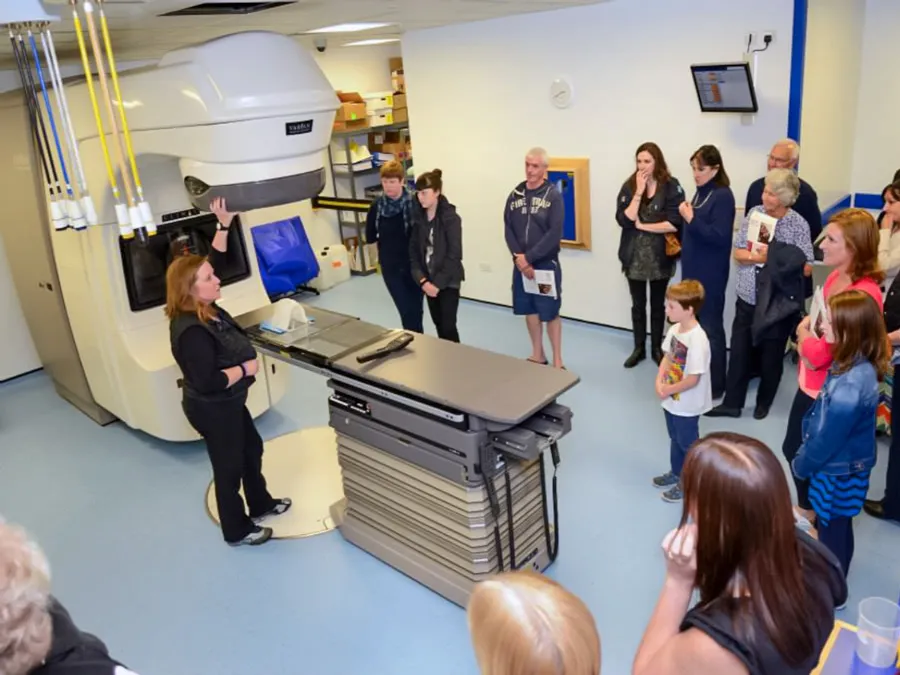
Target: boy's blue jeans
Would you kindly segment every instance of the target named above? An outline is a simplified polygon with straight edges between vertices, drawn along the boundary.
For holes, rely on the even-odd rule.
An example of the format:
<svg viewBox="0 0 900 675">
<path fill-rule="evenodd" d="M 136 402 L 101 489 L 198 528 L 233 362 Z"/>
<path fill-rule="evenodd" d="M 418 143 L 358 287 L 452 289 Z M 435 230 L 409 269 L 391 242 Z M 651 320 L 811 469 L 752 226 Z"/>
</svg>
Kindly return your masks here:
<svg viewBox="0 0 900 675">
<path fill-rule="evenodd" d="M 688 450 L 693 443 L 699 438 L 699 416 L 685 417 L 674 415 L 664 410 L 670 442 L 670 452 L 671 472 L 676 476 L 680 477 Z"/>
</svg>

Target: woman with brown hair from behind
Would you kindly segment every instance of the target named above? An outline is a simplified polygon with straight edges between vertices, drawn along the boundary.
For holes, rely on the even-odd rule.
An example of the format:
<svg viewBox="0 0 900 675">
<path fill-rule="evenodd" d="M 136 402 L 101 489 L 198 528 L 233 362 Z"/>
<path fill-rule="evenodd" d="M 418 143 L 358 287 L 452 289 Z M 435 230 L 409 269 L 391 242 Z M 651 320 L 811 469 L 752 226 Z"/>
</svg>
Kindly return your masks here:
<svg viewBox="0 0 900 675">
<path fill-rule="evenodd" d="M 481 675 L 599 675 L 601 660 L 600 640 L 593 617 L 582 601 L 558 584 L 545 576 L 531 571 L 516 571 L 502 573 L 476 586 L 467 608 L 469 628 Z"/>
<path fill-rule="evenodd" d="M 822 545 L 795 527 L 790 492 L 785 474 L 773 452 L 760 441 L 735 433 L 712 433 L 696 442 L 687 457 L 682 475 L 684 498 L 680 525 L 665 537 L 666 581 L 634 661 L 632 675 L 808 675 L 817 663 L 834 624 L 834 609 L 847 601 L 846 579 L 836 558 Z M 695 589 L 699 591 L 700 601 L 688 612 Z"/>
</svg>

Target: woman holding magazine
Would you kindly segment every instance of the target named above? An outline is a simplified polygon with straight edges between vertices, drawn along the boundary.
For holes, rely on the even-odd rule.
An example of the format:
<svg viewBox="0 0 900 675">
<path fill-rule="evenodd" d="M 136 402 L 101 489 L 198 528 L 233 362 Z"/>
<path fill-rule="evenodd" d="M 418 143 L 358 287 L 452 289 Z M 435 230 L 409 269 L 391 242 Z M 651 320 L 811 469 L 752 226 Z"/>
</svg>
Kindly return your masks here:
<svg viewBox="0 0 900 675">
<path fill-rule="evenodd" d="M 733 258 L 737 262 L 736 287 L 737 298 L 731 338 L 725 397 L 722 404 L 705 414 L 711 417 L 741 417 L 751 375 L 751 367 L 754 348 L 758 350 L 760 358 L 760 381 L 754 414 L 755 419 L 765 419 L 775 398 L 783 371 L 784 351 L 787 340 L 796 322 L 796 315 L 787 316 L 768 327 L 756 346 L 753 337 L 754 316 L 757 302 L 757 275 L 768 259 L 769 247 L 775 242 L 798 248 L 807 260 L 801 272 L 809 277 L 814 257 L 809 227 L 806 220 L 790 207 L 797 201 L 800 187 L 799 177 L 790 169 L 773 169 L 766 175 L 762 204 L 749 210 L 733 242 Z"/>
<path fill-rule="evenodd" d="M 863 209 L 851 208 L 836 214 L 827 225 L 820 246 L 824 255 L 824 264 L 833 268 L 821 289 L 817 289 L 814 295 L 810 313 L 797 327 L 797 341 L 799 357 L 798 388 L 790 413 L 782 450 L 790 465 L 802 445 L 802 419 L 815 401 L 824 383 L 833 359 L 832 350 L 821 329 L 817 329 L 818 317 L 823 316 L 830 297 L 844 291 L 858 289 L 872 296 L 881 308 L 883 303 L 880 285 L 884 278 L 878 259 L 879 233 L 874 217 Z M 815 516 L 809 500 L 809 481 L 794 477 L 797 494 L 796 520 L 801 527 L 808 530 L 813 527 Z"/>
</svg>

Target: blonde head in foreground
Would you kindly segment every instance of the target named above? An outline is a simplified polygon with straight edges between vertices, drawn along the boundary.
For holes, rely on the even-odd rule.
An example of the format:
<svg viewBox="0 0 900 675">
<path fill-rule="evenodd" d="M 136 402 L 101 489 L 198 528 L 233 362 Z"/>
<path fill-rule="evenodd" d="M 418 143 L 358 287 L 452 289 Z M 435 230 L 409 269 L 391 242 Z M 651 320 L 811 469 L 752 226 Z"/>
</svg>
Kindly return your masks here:
<svg viewBox="0 0 900 675">
<path fill-rule="evenodd" d="M 505 572 L 475 586 L 467 609 L 470 632 L 481 675 L 599 675 L 601 662 L 600 640 L 592 614 L 581 600 L 549 578 L 530 571 Z"/>
<path fill-rule="evenodd" d="M 52 636 L 52 622 L 47 610 L 50 600 L 50 584 L 49 565 L 41 552 L 22 531 L 5 523 L 0 518 L 0 672 L 4 675 L 24 675 L 42 663 L 50 648 Z"/>
</svg>

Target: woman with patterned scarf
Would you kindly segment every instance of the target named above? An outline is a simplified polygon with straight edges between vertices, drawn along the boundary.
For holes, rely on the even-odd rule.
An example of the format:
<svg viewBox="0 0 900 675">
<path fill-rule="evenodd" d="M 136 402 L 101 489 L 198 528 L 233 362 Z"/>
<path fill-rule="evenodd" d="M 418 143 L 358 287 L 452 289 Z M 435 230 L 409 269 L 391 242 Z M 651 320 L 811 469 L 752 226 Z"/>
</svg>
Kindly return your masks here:
<svg viewBox="0 0 900 675">
<path fill-rule="evenodd" d="M 377 247 L 382 276 L 400 316 L 403 329 L 423 333 L 423 291 L 413 278 L 410 263 L 410 235 L 413 223 L 412 212 L 412 194 L 405 184 L 405 173 L 402 163 L 392 160 L 384 165 L 380 172 L 383 195 L 373 203 L 367 214 L 366 243 L 377 243 Z"/>
</svg>

